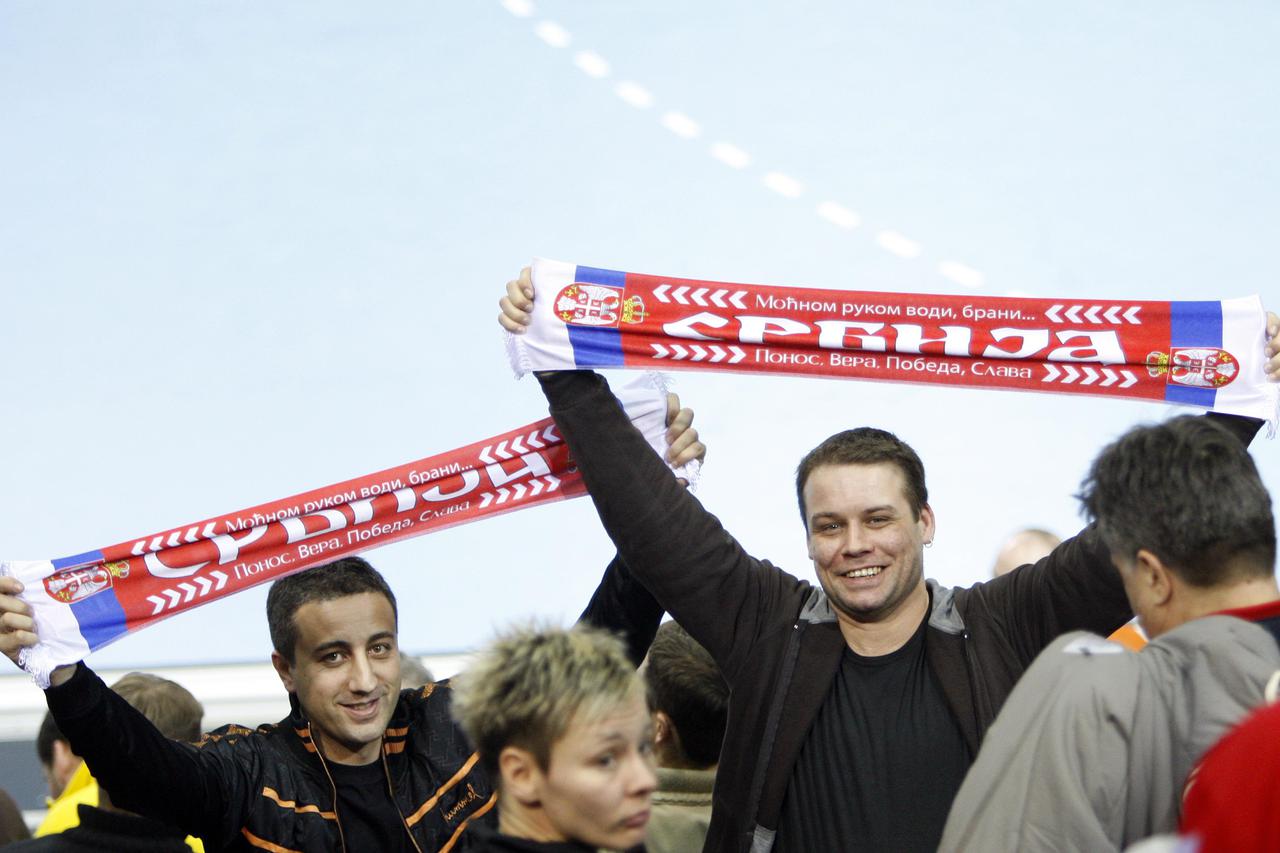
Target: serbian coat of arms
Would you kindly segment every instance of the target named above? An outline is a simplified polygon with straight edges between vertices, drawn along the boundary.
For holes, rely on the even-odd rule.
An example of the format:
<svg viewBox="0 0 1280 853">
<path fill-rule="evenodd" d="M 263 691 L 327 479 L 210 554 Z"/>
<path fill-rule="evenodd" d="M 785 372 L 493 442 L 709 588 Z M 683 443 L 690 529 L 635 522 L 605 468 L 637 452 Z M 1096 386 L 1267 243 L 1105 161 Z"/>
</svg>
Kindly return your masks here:
<svg viewBox="0 0 1280 853">
<path fill-rule="evenodd" d="M 51 597 L 68 604 L 82 600 L 112 586 L 113 578 L 128 578 L 129 568 L 127 561 L 119 561 L 84 567 L 56 573 L 44 579 L 44 586 Z"/>
<path fill-rule="evenodd" d="M 562 289 L 554 300 L 553 309 L 557 317 L 567 324 L 604 327 L 618 327 L 620 323 L 639 324 L 646 316 L 642 299 L 637 295 L 624 298 L 622 289 L 603 285 L 580 283 L 574 283 Z"/>
<path fill-rule="evenodd" d="M 1219 348 L 1207 347 L 1174 348 L 1168 353 L 1156 351 L 1149 354 L 1146 361 L 1148 371 L 1152 377 L 1166 376 L 1167 383 L 1211 389 L 1222 387 L 1233 381 L 1239 373 L 1239 362 L 1233 355 Z"/>
</svg>

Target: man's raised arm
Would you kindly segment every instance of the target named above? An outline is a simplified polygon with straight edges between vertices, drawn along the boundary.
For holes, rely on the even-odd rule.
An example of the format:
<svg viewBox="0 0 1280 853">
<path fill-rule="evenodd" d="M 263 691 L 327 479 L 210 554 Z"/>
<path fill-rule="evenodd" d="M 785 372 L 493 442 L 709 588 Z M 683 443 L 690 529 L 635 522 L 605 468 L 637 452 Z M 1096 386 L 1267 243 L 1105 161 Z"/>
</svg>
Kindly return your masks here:
<svg viewBox="0 0 1280 853">
<path fill-rule="evenodd" d="M 982 606 L 1002 613 L 1001 622 L 1009 627 L 1008 636 L 1027 665 L 1045 646 L 1058 636 L 1069 631 L 1086 630 L 1106 636 L 1131 619 L 1133 615 L 1119 574 L 1112 564 L 1110 552 L 1094 524 L 1090 524 L 1077 535 L 1061 543 L 1048 555 L 1035 564 L 974 587 L 971 607 Z M 1247 449 L 1265 421 L 1248 417 L 1209 412 L 1204 415 L 1222 425 Z M 1280 326 L 1274 314 L 1269 314 L 1269 326 L 1280 336 Z M 1280 342 L 1274 338 L 1268 345 L 1268 353 Z"/>
<path fill-rule="evenodd" d="M 76 754 L 82 756 L 99 784 L 109 793 L 114 805 L 171 825 L 204 840 L 210 849 L 219 849 L 234 839 L 224 835 L 227 826 L 241 825 L 233 813 L 242 808 L 243 797 L 237 795 L 237 788 L 243 788 L 240 769 L 207 751 L 166 738 L 147 718 L 127 703 L 83 663 L 55 669 L 45 695 L 50 712 Z M 23 587 L 16 578 L 0 575 L 0 650 L 16 664 L 20 649 L 35 645 L 38 639 L 28 606 L 17 597 Z"/>
<path fill-rule="evenodd" d="M 769 611 L 784 590 L 801 582 L 751 557 L 685 489 L 629 421 L 603 378 L 589 371 L 568 371 L 538 375 L 558 426 L 576 460 L 604 526 L 627 566 L 665 608 L 711 653 L 731 682 L 738 667 L 747 664 L 745 651 L 762 614 Z M 501 303 L 503 328 L 518 334 L 526 323 L 532 295 L 528 269 L 508 285 Z M 670 456 L 683 450 L 682 443 L 696 441 L 696 434 L 680 439 L 682 411 L 672 419 Z"/>
<path fill-rule="evenodd" d="M 656 634 L 664 610 L 652 594 L 633 574 L 618 554 L 607 566 L 604 576 L 578 621 L 621 634 L 626 642 L 628 656 L 637 667 L 641 664 Z M 668 462 L 677 470 L 694 461 L 701 463 L 705 457 L 706 449 L 692 425 L 693 415 L 691 409 L 681 409 L 677 396 L 668 394 L 667 428 Z"/>
</svg>

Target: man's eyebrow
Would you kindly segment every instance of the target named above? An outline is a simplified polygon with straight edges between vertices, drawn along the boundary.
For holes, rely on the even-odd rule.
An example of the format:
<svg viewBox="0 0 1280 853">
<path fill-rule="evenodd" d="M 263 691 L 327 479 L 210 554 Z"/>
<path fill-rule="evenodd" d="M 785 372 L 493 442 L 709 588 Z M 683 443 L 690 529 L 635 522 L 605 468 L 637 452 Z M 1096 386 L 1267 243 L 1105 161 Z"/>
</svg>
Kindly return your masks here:
<svg viewBox="0 0 1280 853">
<path fill-rule="evenodd" d="M 390 639 L 391 640 L 396 640 L 396 633 L 392 631 L 381 631 L 370 636 L 366 642 L 371 643 L 378 641 Z"/>
<path fill-rule="evenodd" d="M 350 644 L 344 640 L 334 639 L 320 644 L 314 648 L 312 654 L 319 654 L 334 650 L 350 650 Z"/>
<path fill-rule="evenodd" d="M 862 514 L 882 512 L 895 512 L 897 511 L 893 504 L 884 504 L 863 508 L 857 511 L 857 514 Z M 811 515 L 811 519 L 830 517 L 844 517 L 846 513 L 834 510 L 827 510 L 823 511 L 816 511 Z"/>
</svg>

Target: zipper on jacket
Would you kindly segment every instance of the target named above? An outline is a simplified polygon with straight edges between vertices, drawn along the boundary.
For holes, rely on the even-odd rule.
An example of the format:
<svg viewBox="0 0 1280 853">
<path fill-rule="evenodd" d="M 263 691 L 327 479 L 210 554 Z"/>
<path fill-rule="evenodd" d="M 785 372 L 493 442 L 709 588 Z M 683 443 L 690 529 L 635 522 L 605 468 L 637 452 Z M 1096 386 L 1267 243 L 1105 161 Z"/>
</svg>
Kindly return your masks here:
<svg viewBox="0 0 1280 853">
<path fill-rule="evenodd" d="M 747 809 L 752 827 L 749 831 L 747 845 L 753 852 L 757 849 L 756 830 L 761 799 L 772 754 L 777 731 L 781 720 L 782 710 L 798 658 L 801 637 L 805 623 L 796 621 L 784 655 L 781 672 L 767 718 L 749 794 Z M 767 840 L 767 849 L 771 849 L 773 838 Z"/>
<path fill-rule="evenodd" d="M 419 853 L 423 853 L 413 834 L 396 801 L 389 766 L 387 760 L 385 751 L 382 751 L 382 763 L 387 784 L 387 789 L 393 805 L 401 819 L 402 824 L 414 848 Z"/>
<path fill-rule="evenodd" d="M 976 679 L 971 651 L 970 635 L 967 629 L 961 629 L 962 651 L 966 669 L 966 675 L 973 695 L 972 702 L 973 723 L 975 727 L 978 748 L 980 748 L 985 735 L 985 731 L 982 723 L 983 713 L 979 706 L 984 701 L 984 697 L 979 697 L 977 679 Z M 976 751 L 972 758 L 976 761 Z"/>
<path fill-rule="evenodd" d="M 319 760 L 331 787 L 333 807 L 336 825 L 339 833 L 341 849 L 343 853 L 347 853 L 338 805 L 338 795 L 337 788 L 324 757 L 322 744 L 312 736 L 309 721 L 307 727 L 308 734 L 316 748 L 316 754 Z"/>
</svg>

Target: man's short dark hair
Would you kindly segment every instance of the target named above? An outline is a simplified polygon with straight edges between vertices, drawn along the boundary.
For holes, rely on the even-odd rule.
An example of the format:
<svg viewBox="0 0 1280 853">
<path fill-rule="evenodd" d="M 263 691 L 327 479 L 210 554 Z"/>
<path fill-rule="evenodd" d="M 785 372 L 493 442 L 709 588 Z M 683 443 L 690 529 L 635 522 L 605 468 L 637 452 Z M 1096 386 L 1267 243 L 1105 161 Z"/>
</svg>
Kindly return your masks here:
<svg viewBox="0 0 1280 853">
<path fill-rule="evenodd" d="M 1247 450 L 1227 429 L 1207 416 L 1181 416 L 1159 424 L 1136 427 L 1104 449 L 1094 461 L 1078 496 L 1088 517 L 1097 520 L 1099 531 L 1114 557 L 1132 561 L 1139 549 L 1149 550 L 1190 585 L 1203 588 L 1246 577 L 1269 577 L 1274 571 L 1276 540 L 1270 497 Z"/>
<path fill-rule="evenodd" d="M 398 612 L 395 597 L 385 580 L 367 561 L 359 557 L 346 557 L 275 581 L 268 594 L 267 613 L 270 634 L 274 649 L 290 663 L 294 662 L 298 631 L 293 615 L 304 605 L 313 602 L 321 602 L 371 592 L 384 595 L 390 603 L 398 623 Z"/>
<path fill-rule="evenodd" d="M 921 511 L 927 503 L 928 497 L 923 464 L 913 449 L 890 432 L 870 427 L 860 427 L 832 435 L 812 450 L 801 461 L 796 472 L 796 491 L 802 519 L 807 528 L 808 522 L 804 496 L 804 487 L 813 471 L 822 465 L 866 465 L 888 463 L 897 466 L 903 475 L 906 498 L 915 518 L 919 519 Z"/>
<path fill-rule="evenodd" d="M 188 742 L 200 740 L 204 710 L 201 704 L 186 688 L 175 682 L 152 674 L 133 672 L 124 676 L 111 685 L 111 689 L 145 717 L 164 735 L 170 739 Z"/>
<path fill-rule="evenodd" d="M 39 762 L 47 767 L 53 764 L 53 743 L 60 740 L 67 743 L 67 738 L 63 734 L 54 720 L 51 712 L 46 711 L 37 734 L 36 743 L 36 750 Z"/>
<path fill-rule="evenodd" d="M 687 759 L 698 768 L 707 768 L 718 762 L 727 721 L 729 688 L 710 654 L 676 623 L 669 621 L 661 625 L 650 648 L 644 672 L 651 709 L 665 713 L 671 719 Z"/>
</svg>

